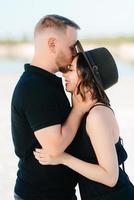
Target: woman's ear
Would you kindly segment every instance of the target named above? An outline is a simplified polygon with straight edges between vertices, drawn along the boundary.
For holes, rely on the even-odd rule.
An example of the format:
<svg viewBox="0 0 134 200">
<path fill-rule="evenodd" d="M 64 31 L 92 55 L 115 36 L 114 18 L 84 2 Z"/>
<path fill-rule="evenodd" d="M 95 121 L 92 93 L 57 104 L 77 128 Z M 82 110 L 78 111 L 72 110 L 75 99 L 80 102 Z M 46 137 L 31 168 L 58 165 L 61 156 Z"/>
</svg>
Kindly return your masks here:
<svg viewBox="0 0 134 200">
<path fill-rule="evenodd" d="M 55 53 L 56 51 L 56 39 L 52 37 L 51 36 L 48 40 L 48 46 L 51 52 Z"/>
</svg>

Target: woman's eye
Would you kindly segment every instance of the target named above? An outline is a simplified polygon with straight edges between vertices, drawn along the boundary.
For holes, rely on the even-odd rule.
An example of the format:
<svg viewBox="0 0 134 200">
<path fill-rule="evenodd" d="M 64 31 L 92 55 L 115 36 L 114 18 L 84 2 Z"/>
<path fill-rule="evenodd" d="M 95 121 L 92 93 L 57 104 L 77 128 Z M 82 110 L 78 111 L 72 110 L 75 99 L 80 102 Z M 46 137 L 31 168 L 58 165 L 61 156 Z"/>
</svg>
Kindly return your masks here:
<svg viewBox="0 0 134 200">
<path fill-rule="evenodd" d="M 68 67 L 68 71 L 73 71 L 71 68 L 71 63 Z"/>
</svg>

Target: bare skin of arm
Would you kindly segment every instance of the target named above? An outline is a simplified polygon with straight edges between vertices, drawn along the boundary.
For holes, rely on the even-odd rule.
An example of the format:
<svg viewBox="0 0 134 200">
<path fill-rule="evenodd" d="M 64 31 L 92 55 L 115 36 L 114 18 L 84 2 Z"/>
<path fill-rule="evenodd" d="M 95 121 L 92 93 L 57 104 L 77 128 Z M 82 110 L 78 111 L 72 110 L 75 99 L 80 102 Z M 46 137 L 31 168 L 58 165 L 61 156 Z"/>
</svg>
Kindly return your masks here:
<svg viewBox="0 0 134 200">
<path fill-rule="evenodd" d="M 63 152 L 67 148 L 74 138 L 78 129 L 79 126 L 82 118 L 84 114 L 96 101 L 90 101 L 90 100 L 87 93 L 87 100 L 83 102 L 80 95 L 78 95 L 74 94 L 72 98 L 73 98 L 73 107 L 68 117 L 63 125 L 60 124 L 56 125 L 41 129 L 35 132 L 35 135 L 37 139 L 41 145 L 49 154 L 54 155 L 58 155 Z"/>
<path fill-rule="evenodd" d="M 118 141 L 119 135 L 119 131 L 117 123 L 115 117 L 110 109 L 102 107 L 103 106 L 99 106 L 94 108 L 93 108 L 91 112 L 90 111 L 90 116 L 87 117 L 86 128 L 98 160 L 98 164 L 94 164 L 88 163 L 72 156 L 66 153 L 62 153 L 62 154 L 56 157 L 54 156 L 48 155 L 47 152 L 39 151 L 35 152 L 35 156 L 39 161 L 40 163 L 45 165 L 50 164 L 54 165 L 57 164 L 63 164 L 76 171 L 82 175 L 89 179 L 106 185 L 110 187 L 113 187 L 116 183 L 118 179 L 118 163 L 116 151 L 115 147 L 115 143 Z"/>
</svg>

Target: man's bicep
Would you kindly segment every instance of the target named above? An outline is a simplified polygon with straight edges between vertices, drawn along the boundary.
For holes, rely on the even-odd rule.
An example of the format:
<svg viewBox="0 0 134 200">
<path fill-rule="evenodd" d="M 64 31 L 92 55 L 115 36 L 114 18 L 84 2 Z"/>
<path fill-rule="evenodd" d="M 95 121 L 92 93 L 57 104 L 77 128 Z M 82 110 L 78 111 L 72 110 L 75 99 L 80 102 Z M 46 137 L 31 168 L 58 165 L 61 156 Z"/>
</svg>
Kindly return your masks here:
<svg viewBox="0 0 134 200">
<path fill-rule="evenodd" d="M 61 120 L 60 109 L 58 105 L 58 101 L 56 97 L 55 99 L 52 98 L 53 94 L 52 92 L 47 95 L 48 94 L 44 92 L 39 89 L 34 88 L 31 93 L 28 90 L 24 98 L 23 111 L 24 111 L 26 119 L 29 124 L 30 127 L 34 132 L 38 130 L 42 129 L 46 127 L 49 127 L 54 125 L 61 124 L 62 118 Z M 30 95 L 30 100 L 29 98 L 28 92 L 31 94 Z"/>
<path fill-rule="evenodd" d="M 42 147 L 46 149 L 45 150 L 52 154 L 57 154 L 59 152 L 59 148 L 61 137 L 61 125 L 59 124 L 51 126 L 44 128 L 43 128 L 34 132 L 35 136 L 39 142 Z"/>
</svg>

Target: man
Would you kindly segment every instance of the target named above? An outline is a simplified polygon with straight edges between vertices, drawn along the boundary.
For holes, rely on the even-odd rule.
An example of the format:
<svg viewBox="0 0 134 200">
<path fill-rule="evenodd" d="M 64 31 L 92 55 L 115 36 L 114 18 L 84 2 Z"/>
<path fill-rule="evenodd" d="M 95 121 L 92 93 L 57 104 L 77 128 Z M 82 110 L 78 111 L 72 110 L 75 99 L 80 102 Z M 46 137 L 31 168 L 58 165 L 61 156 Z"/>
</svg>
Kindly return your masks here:
<svg viewBox="0 0 134 200">
<path fill-rule="evenodd" d="M 33 153 L 34 149 L 38 147 L 42 147 L 52 155 L 57 155 L 65 150 L 71 154 L 73 147 L 69 145 L 72 141 L 76 133 L 83 115 L 89 107 L 90 103 L 84 103 L 79 106 L 79 99 L 78 95 L 73 95 L 73 108 L 71 109 L 63 88 L 61 79 L 53 74 L 58 71 L 64 71 L 71 62 L 75 54 L 74 47 L 77 40 L 77 30 L 79 26 L 69 19 L 56 15 L 47 15 L 38 22 L 35 29 L 34 39 L 35 49 L 33 58 L 31 64 L 25 64 L 25 70 L 17 84 L 13 94 L 12 103 L 12 133 L 16 154 L 19 158 L 17 178 L 15 188 L 15 199 L 34 200 L 72 200 L 76 199 L 75 192 L 75 187 L 77 182 L 77 178 L 75 172 L 68 168 L 62 165 L 54 166 L 41 166 L 35 159 Z"/>
</svg>

